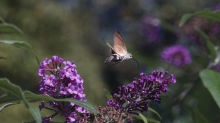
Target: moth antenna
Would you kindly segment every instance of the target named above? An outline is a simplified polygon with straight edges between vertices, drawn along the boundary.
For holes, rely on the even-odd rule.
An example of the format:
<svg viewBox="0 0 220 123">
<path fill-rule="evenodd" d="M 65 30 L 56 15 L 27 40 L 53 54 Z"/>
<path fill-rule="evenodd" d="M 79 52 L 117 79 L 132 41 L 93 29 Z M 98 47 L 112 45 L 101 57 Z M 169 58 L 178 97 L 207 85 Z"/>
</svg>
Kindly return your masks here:
<svg viewBox="0 0 220 123">
<path fill-rule="evenodd" d="M 133 58 L 131 59 L 133 59 L 137 62 L 138 66 L 138 69 L 140 73 L 140 71 L 139 64 L 137 60 Z"/>
</svg>

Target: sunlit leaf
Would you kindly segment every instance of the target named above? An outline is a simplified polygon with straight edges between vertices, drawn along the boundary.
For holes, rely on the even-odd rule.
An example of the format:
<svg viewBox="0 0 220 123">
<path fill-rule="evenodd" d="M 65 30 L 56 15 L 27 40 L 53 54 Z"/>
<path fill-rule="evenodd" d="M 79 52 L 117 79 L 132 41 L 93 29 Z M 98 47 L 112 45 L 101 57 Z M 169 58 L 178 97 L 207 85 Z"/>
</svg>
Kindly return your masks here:
<svg viewBox="0 0 220 123">
<path fill-rule="evenodd" d="M 220 109 L 220 74 L 212 70 L 206 69 L 201 71 L 200 71 L 199 75 L 202 80 L 203 84 L 209 91 L 217 104 Z"/>
<path fill-rule="evenodd" d="M 36 59 L 39 65 L 39 63 L 40 63 L 38 58 L 33 49 L 32 49 L 30 45 L 23 41 L 19 41 L 9 40 L 0 40 L 0 43 L 10 44 L 20 48 L 21 47 L 25 48 L 32 52 Z"/>
<path fill-rule="evenodd" d="M 31 99 L 38 100 L 51 100 L 63 102 L 71 102 L 75 104 L 79 105 L 87 109 L 88 110 L 93 111 L 91 112 L 97 113 L 97 110 L 90 104 L 86 102 L 84 102 L 70 98 L 62 99 L 57 99 L 41 94 L 43 95 L 38 95 L 33 93 L 29 91 L 25 91 L 24 94 L 27 100 L 33 100 Z"/>
<path fill-rule="evenodd" d="M 220 22 L 220 11 L 212 11 L 209 9 L 204 9 L 204 10 L 193 13 L 189 14 L 191 13 L 185 14 L 181 17 L 181 19 L 179 25 L 180 27 L 184 25 L 184 23 L 185 23 L 192 17 L 199 17 L 208 19 L 214 21 Z"/>
<path fill-rule="evenodd" d="M 5 107 L 9 107 L 8 106 L 16 104 L 17 103 L 9 103 L 2 105 L 0 108 L 0 113 Z"/>
<path fill-rule="evenodd" d="M 196 29 L 196 30 L 200 36 L 200 38 L 201 36 L 206 46 L 206 48 L 207 48 L 213 62 L 214 62 L 215 59 L 217 55 L 217 52 L 214 48 L 214 46 L 207 35 L 201 30 L 197 28 Z"/>
<path fill-rule="evenodd" d="M 18 33 L 16 32 L 23 34 L 24 34 L 23 31 L 16 26 L 12 24 L 2 23 L 4 24 L 0 24 L 0 34 L 4 34 L 13 33 Z"/>
<path fill-rule="evenodd" d="M 105 92 L 105 94 L 108 100 L 112 98 L 112 96 L 108 90 L 104 89 L 103 89 Z"/>
<path fill-rule="evenodd" d="M 148 110 L 152 112 L 157 115 L 160 119 L 162 119 L 158 112 L 157 112 L 153 109 L 149 107 Z"/>
<path fill-rule="evenodd" d="M 140 118 L 141 117 L 144 122 L 144 123 L 148 123 L 147 118 L 143 115 L 140 113 L 139 114 Z"/>
</svg>

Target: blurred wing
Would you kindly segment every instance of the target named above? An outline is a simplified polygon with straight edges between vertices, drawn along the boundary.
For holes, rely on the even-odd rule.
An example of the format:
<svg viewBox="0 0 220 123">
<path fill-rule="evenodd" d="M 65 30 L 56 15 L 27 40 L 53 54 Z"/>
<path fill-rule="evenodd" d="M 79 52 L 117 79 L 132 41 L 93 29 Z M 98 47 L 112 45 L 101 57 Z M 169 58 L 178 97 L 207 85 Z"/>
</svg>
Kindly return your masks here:
<svg viewBox="0 0 220 123">
<path fill-rule="evenodd" d="M 127 50 L 123 39 L 119 31 L 116 31 L 114 34 L 114 51 L 118 54 L 122 56 L 127 53 Z"/>
<path fill-rule="evenodd" d="M 111 54 L 116 54 L 116 53 L 113 47 L 106 41 L 105 41 L 108 46 L 109 46 Z"/>
</svg>

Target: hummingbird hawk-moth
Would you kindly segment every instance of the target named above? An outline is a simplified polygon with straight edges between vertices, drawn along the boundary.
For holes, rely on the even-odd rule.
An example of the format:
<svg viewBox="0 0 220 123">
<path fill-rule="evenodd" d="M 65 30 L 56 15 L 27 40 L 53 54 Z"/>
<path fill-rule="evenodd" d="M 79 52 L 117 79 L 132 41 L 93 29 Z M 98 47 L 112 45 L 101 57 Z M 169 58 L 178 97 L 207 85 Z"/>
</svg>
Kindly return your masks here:
<svg viewBox="0 0 220 123">
<path fill-rule="evenodd" d="M 111 63 L 119 63 L 125 60 L 128 60 L 132 58 L 132 54 L 128 52 L 127 53 L 127 49 L 123 39 L 119 31 L 116 31 L 114 34 L 114 43 L 113 47 L 107 42 L 106 42 L 110 49 L 111 55 L 108 57 L 106 59 L 104 63 L 110 62 Z"/>
</svg>

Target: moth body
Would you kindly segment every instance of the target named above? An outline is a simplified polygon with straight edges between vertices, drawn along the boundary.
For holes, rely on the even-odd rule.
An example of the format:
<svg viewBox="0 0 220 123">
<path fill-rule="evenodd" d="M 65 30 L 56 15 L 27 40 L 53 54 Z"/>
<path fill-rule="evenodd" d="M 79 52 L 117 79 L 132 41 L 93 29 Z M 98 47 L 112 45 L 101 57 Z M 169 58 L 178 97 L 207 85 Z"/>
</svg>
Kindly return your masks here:
<svg viewBox="0 0 220 123">
<path fill-rule="evenodd" d="M 113 63 L 118 63 L 123 61 L 128 60 L 132 58 L 132 54 L 128 52 L 127 53 L 127 49 L 123 39 L 119 31 L 116 31 L 114 34 L 114 43 L 113 47 L 107 42 L 106 42 L 110 49 L 111 55 L 108 57 L 106 59 L 104 63 L 110 62 Z"/>
</svg>

